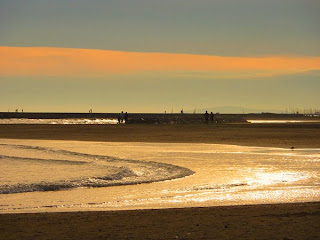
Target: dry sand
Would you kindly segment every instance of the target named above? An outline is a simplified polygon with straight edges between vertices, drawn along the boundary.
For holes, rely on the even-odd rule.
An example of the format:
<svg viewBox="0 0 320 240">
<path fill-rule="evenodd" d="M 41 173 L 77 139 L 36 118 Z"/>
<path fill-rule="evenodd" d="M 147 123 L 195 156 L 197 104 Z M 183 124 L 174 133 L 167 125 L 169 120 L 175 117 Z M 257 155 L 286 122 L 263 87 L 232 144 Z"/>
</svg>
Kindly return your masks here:
<svg viewBox="0 0 320 240">
<path fill-rule="evenodd" d="M 0 214 L 0 239 L 283 239 L 320 239 L 320 202 L 315 203 L 298 203 L 266 205 L 195 208 L 150 210 L 91 212 L 41 213 L 31 214 Z M 261 146 L 288 147 L 320 147 L 320 124 L 264 124 L 260 125 L 242 124 L 229 124 L 225 125 L 134 125 L 111 126 L 49 125 L 0 125 L 0 138 L 81 140 L 90 141 L 181 142 L 216 143 Z"/>
</svg>

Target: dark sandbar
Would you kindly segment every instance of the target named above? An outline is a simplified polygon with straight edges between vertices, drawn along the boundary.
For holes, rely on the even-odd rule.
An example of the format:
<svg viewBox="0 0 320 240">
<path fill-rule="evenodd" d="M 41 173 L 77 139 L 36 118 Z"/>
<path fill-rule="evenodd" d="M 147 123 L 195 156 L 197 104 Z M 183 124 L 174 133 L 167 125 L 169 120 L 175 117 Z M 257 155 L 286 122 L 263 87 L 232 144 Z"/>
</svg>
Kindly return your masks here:
<svg viewBox="0 0 320 240">
<path fill-rule="evenodd" d="M 168 209 L 123 211 L 91 212 L 38 213 L 20 214 L 0 214 L 0 239 L 7 239 L 282 239 L 320 239 L 320 203 L 295 203 L 293 204 L 255 205 L 200 208 Z"/>
</svg>

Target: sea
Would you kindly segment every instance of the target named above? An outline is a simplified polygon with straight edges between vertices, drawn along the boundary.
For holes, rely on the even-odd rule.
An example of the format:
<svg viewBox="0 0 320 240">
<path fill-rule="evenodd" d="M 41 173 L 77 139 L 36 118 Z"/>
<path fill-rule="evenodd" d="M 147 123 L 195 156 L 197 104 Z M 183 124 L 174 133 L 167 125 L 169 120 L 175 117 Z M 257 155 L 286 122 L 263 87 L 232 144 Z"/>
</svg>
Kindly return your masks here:
<svg viewBox="0 0 320 240">
<path fill-rule="evenodd" d="M 89 211 L 139 209 L 176 208 L 255 204 L 301 202 L 320 201 L 320 149 L 316 148 L 287 149 L 281 148 L 239 146 L 235 145 L 180 143 L 87 142 L 83 141 L 38 140 L 0 139 L 0 213 L 44 212 Z"/>
<path fill-rule="evenodd" d="M 113 124 L 118 124 L 118 119 L 110 118 L 78 118 L 68 119 L 64 118 L 60 119 L 39 119 L 17 118 L 2 118 L 4 119 L 0 119 L 0 124 L 42 124 L 75 125 L 79 124 L 90 125 Z M 248 119 L 247 122 L 249 123 L 256 124 L 275 123 L 279 124 L 279 123 L 283 124 L 290 123 L 320 123 L 319 119 L 314 120 L 314 119 L 310 120 L 306 119 L 302 120 L 288 119 L 282 119 L 274 120 L 264 119 L 254 120 Z"/>
<path fill-rule="evenodd" d="M 64 125 L 73 124 L 77 125 L 78 124 L 92 124 L 96 125 L 103 124 L 117 124 L 118 120 L 117 119 L 107 118 L 87 119 L 83 118 L 65 119 L 66 118 L 60 119 L 38 119 L 18 118 L 3 118 L 5 119 L 0 119 L 0 124 L 59 124 L 59 125 L 63 124 Z"/>
</svg>

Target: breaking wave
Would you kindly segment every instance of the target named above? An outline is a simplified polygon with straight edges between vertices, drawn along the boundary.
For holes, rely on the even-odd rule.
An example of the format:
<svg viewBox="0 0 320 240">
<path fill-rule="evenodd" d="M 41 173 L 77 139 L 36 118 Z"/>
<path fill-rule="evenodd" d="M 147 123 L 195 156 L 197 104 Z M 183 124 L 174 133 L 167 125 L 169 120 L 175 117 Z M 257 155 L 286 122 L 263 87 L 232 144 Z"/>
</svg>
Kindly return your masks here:
<svg viewBox="0 0 320 240">
<path fill-rule="evenodd" d="M 102 155 L 95 155 L 43 147 L 35 146 L 7 144 L 0 144 L 0 148 L 6 150 L 4 154 L 0 155 L 0 162 L 5 169 L 9 169 L 6 176 L 10 176 L 10 181 L 2 180 L 0 187 L 0 194 L 8 194 L 41 191 L 54 191 L 72 189 L 86 187 L 102 187 L 148 183 L 174 179 L 183 177 L 194 174 L 192 170 L 179 166 L 158 162 L 124 159 Z M 26 179 L 22 180 L 18 178 L 15 181 L 15 176 L 20 171 L 16 168 L 23 169 L 29 169 L 33 171 L 33 175 L 37 175 L 37 171 L 44 175 L 43 179 L 38 179 L 26 174 Z M 29 153 L 40 157 L 26 157 Z M 52 173 L 53 170 L 60 173 L 56 175 Z M 14 172 L 10 172 L 14 165 Z M 48 171 L 43 173 L 42 171 Z"/>
</svg>

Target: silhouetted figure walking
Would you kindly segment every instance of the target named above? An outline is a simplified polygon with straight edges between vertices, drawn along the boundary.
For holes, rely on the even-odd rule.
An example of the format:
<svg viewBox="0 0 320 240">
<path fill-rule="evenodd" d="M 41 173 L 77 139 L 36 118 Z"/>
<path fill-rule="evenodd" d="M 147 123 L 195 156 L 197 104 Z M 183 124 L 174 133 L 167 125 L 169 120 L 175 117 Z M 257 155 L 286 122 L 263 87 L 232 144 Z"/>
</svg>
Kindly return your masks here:
<svg viewBox="0 0 320 240">
<path fill-rule="evenodd" d="M 208 124 L 209 120 L 209 115 L 207 111 L 206 111 L 204 115 L 206 124 Z"/>
<path fill-rule="evenodd" d="M 210 119 L 212 125 L 214 122 L 214 115 L 212 111 L 210 114 Z"/>
<path fill-rule="evenodd" d="M 121 119 L 120 112 L 118 115 L 118 124 L 120 124 Z"/>
<path fill-rule="evenodd" d="M 124 116 L 123 110 L 120 115 L 121 124 L 122 122 L 123 124 Z"/>
<path fill-rule="evenodd" d="M 126 111 L 124 115 L 125 123 L 129 122 L 128 121 L 128 113 Z"/>
</svg>

